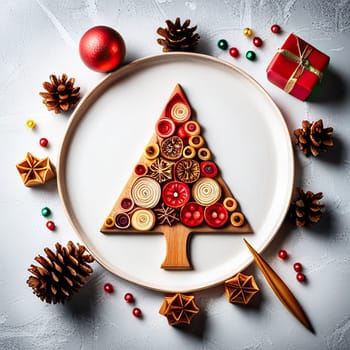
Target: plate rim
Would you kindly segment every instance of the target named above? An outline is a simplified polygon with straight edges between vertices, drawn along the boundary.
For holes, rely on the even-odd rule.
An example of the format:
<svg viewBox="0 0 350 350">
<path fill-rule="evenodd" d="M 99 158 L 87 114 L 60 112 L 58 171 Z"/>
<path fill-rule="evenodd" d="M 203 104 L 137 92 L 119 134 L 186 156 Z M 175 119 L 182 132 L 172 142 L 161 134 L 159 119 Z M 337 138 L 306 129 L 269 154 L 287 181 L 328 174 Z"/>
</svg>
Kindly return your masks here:
<svg viewBox="0 0 350 350">
<path fill-rule="evenodd" d="M 243 76 L 256 86 L 264 95 L 274 109 L 279 118 L 285 133 L 289 137 L 289 130 L 285 119 L 281 111 L 268 92 L 256 79 L 240 68 L 222 59 L 204 54 L 184 52 L 168 52 L 139 58 L 121 67 L 113 72 L 109 73 L 93 86 L 79 102 L 69 119 L 60 147 L 57 165 L 57 184 L 59 197 L 70 224 L 79 238 L 101 266 L 115 275 L 125 280 L 143 287 L 149 289 L 161 292 L 176 292 L 180 291 L 155 287 L 136 279 L 132 278 L 126 274 L 116 272 L 114 268 L 98 254 L 94 254 L 94 249 L 85 240 L 80 230 L 83 231 L 77 219 L 72 217 L 70 213 L 71 204 L 64 193 L 68 194 L 67 185 L 65 178 L 65 159 L 68 151 L 72 133 L 74 134 L 76 127 L 93 101 L 89 101 L 97 94 L 97 99 L 100 95 L 100 89 L 105 90 L 109 86 L 139 67 L 150 62 L 175 57 L 186 59 L 190 58 L 204 60 L 228 67 Z M 294 154 L 291 142 L 288 144 L 290 160 L 289 164 L 291 173 L 290 176 L 290 185 L 288 201 L 278 222 L 276 222 L 275 231 L 269 239 L 261 246 L 256 250 L 260 253 L 264 251 L 277 235 L 286 217 L 293 192 L 295 180 L 295 163 Z M 223 280 L 213 282 L 197 288 L 183 288 L 180 292 L 191 292 L 198 291 L 217 286 L 223 282 Z M 251 256 L 240 270 L 244 270 L 255 260 Z"/>
</svg>

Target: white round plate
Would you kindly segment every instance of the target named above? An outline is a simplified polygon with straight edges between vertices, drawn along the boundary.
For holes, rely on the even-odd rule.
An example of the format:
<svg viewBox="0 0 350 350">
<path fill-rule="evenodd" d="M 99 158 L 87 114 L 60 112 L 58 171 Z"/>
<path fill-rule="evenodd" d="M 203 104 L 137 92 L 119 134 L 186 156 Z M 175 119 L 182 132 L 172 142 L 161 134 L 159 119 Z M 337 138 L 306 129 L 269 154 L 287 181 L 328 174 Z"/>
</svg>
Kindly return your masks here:
<svg viewBox="0 0 350 350">
<path fill-rule="evenodd" d="M 245 268 L 253 260 L 243 241 L 244 236 L 258 252 L 263 250 L 276 234 L 287 212 L 293 187 L 294 173 L 294 162 L 289 133 L 281 113 L 264 89 L 246 73 L 227 63 L 206 55 L 181 53 L 169 53 L 137 60 L 108 75 L 82 100 L 72 116 L 62 145 L 58 167 L 58 183 L 60 196 L 71 223 L 83 242 L 99 263 L 116 275 L 143 286 L 166 292 L 180 292 L 193 291 L 216 285 Z M 193 234 L 189 243 L 189 254 L 194 270 L 180 271 L 167 271 L 159 268 L 165 256 L 165 240 L 162 234 L 127 234 L 123 235 L 103 234 L 99 231 L 104 219 L 108 215 L 154 131 L 154 126 L 177 83 L 181 85 L 198 120 L 202 127 L 204 136 L 224 179 L 239 202 L 254 231 L 249 234 Z"/>
</svg>

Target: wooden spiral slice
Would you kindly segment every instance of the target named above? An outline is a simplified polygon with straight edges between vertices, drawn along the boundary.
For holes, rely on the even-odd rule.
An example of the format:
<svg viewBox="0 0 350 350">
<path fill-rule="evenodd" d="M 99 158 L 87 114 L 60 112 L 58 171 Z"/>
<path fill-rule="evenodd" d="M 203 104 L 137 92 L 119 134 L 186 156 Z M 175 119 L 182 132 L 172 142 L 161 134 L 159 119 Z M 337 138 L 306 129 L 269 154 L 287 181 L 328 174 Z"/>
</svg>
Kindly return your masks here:
<svg viewBox="0 0 350 350">
<path fill-rule="evenodd" d="M 192 196 L 195 201 L 201 205 L 206 206 L 212 205 L 220 199 L 222 191 L 220 186 L 217 181 L 211 178 L 203 177 L 196 182 L 193 186 L 192 191 Z"/>
<path fill-rule="evenodd" d="M 140 207 L 145 208 L 151 208 L 155 207 L 158 203 L 161 196 L 161 187 L 159 183 L 155 180 L 148 176 L 144 176 L 136 179 L 132 186 L 131 191 L 131 196 L 135 204 Z"/>
<path fill-rule="evenodd" d="M 181 102 L 176 102 L 171 108 L 171 113 L 170 111 L 171 116 L 175 123 L 183 123 L 188 120 L 190 116 L 190 112 L 189 108 L 185 104 Z"/>
<path fill-rule="evenodd" d="M 137 209 L 132 215 L 131 220 L 131 224 L 134 229 L 140 231 L 147 231 L 151 230 L 154 226 L 156 221 L 156 217 L 152 210 L 148 209 Z"/>
</svg>

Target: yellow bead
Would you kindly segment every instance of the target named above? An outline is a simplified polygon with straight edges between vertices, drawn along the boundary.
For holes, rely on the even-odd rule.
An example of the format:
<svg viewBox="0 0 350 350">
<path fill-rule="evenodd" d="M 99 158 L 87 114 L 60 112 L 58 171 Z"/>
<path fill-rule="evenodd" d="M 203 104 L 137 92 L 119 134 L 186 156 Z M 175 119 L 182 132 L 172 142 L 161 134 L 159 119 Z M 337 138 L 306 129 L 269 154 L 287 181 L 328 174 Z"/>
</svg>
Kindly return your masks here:
<svg viewBox="0 0 350 350">
<path fill-rule="evenodd" d="M 26 121 L 26 126 L 31 129 L 32 129 L 34 128 L 36 124 L 34 120 L 30 120 L 30 119 Z"/>
<path fill-rule="evenodd" d="M 243 33 L 244 35 L 248 37 L 252 36 L 253 32 L 252 29 L 248 28 L 244 28 Z"/>
</svg>

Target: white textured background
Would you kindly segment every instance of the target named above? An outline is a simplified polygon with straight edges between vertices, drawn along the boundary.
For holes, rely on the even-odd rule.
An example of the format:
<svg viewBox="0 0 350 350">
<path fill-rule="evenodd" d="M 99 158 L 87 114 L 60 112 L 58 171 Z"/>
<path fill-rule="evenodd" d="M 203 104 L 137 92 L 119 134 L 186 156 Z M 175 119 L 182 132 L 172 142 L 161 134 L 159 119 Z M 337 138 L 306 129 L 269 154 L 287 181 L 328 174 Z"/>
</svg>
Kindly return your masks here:
<svg viewBox="0 0 350 350">
<path fill-rule="evenodd" d="M 350 1 L 252 1 L 182 1 L 160 0 L 154 1 L 2 0 L 0 6 L 0 131 L 1 153 L 0 192 L 1 244 L 0 253 L 0 349 L 252 349 L 330 349 L 343 350 L 350 348 L 350 302 L 349 298 L 350 260 L 350 219 L 350 154 L 350 91 Z M 315 336 L 303 328 L 281 305 L 265 282 L 259 271 L 253 266 L 246 271 L 255 275 L 262 292 L 252 306 L 242 307 L 227 303 L 222 286 L 195 294 L 201 311 L 189 328 L 177 329 L 167 325 L 166 319 L 157 313 L 164 295 L 129 284 L 94 264 L 95 271 L 86 286 L 66 305 L 48 305 L 37 299 L 26 285 L 27 270 L 35 255 L 42 253 L 44 247 L 77 239 L 64 214 L 59 200 L 55 183 L 33 190 L 24 187 L 14 166 L 30 151 L 39 156 L 49 155 L 55 162 L 69 116 L 55 116 L 45 110 L 38 93 L 49 74 L 66 72 L 77 79 L 83 95 L 104 76 L 88 70 L 81 62 L 77 50 L 80 37 L 90 27 L 99 24 L 109 25 L 121 32 L 127 44 L 127 60 L 160 53 L 161 49 L 156 42 L 156 30 L 168 18 L 173 19 L 177 16 L 191 19 L 193 25 L 197 24 L 201 39 L 198 51 L 233 62 L 257 79 L 270 93 L 283 112 L 291 131 L 300 125 L 303 117 L 313 121 L 322 117 L 326 126 L 334 126 L 336 147 L 330 152 L 315 160 L 296 153 L 296 184 L 315 192 L 322 191 L 327 208 L 321 223 L 311 229 L 297 229 L 287 223 L 263 255 L 291 288 L 306 310 L 317 331 Z M 294 32 L 331 56 L 331 64 L 322 89 L 312 101 L 304 103 L 286 94 L 268 82 L 265 75 L 265 68 L 284 38 L 289 32 Z M 247 61 L 243 55 L 235 61 L 215 45 L 223 37 L 243 52 L 253 47 L 241 32 L 248 25 L 265 40 L 263 48 L 256 50 L 259 59 L 255 62 Z M 143 320 L 132 317 L 130 306 L 123 301 L 124 292 L 132 292 L 144 314 Z M 40 211 L 43 206 L 51 207 L 57 227 L 55 232 L 47 231 Z M 292 265 L 295 260 L 303 263 L 308 282 L 300 285 L 296 280 Z M 292 255 L 288 262 L 278 260 L 277 253 L 283 247 Z M 103 284 L 110 281 L 117 289 L 113 295 L 104 294 Z M 272 23 L 281 24 L 284 33 L 275 36 L 269 31 Z M 33 131 L 26 129 L 25 120 L 33 118 L 39 126 Z M 44 150 L 37 143 L 42 135 L 49 139 L 50 147 Z"/>
</svg>

